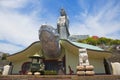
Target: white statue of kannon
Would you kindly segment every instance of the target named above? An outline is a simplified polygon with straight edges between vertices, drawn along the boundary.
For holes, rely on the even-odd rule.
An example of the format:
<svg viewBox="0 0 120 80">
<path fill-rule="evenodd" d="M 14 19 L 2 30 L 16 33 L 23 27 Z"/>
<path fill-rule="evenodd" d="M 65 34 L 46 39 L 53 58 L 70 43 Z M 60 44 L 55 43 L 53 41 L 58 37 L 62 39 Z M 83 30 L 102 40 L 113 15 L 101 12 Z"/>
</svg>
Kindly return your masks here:
<svg viewBox="0 0 120 80">
<path fill-rule="evenodd" d="M 67 39 L 69 35 L 69 30 L 68 29 L 69 25 L 69 21 L 66 13 L 64 9 L 61 9 L 60 14 L 60 16 L 57 23 L 57 28 L 59 35 L 60 39 Z"/>
</svg>

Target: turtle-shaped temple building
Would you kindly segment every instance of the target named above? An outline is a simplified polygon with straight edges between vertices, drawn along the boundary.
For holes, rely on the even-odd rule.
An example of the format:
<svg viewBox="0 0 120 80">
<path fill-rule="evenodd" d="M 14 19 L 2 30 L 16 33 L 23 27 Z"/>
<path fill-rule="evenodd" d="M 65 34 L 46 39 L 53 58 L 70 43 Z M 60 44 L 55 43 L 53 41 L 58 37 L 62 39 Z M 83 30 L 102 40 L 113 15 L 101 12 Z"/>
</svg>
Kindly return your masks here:
<svg viewBox="0 0 120 80">
<path fill-rule="evenodd" d="M 111 55 L 111 53 L 100 48 L 96 46 L 91 45 L 82 43 L 74 42 L 69 39 L 69 34 L 70 36 L 69 29 L 69 22 L 68 17 L 64 9 L 61 9 L 60 14 L 60 16 L 58 20 L 56 29 L 54 28 L 50 25 L 41 25 L 39 32 L 39 41 L 34 42 L 28 47 L 22 51 L 15 53 L 7 57 L 7 60 L 13 63 L 13 69 L 12 74 L 26 74 L 30 69 L 31 65 L 31 61 L 30 57 L 33 58 L 37 57 L 37 60 L 39 58 L 40 58 L 44 64 L 44 70 L 47 71 L 54 71 L 58 74 L 76 74 L 76 66 L 79 65 L 79 49 L 86 49 L 88 56 L 89 64 L 90 64 L 94 66 L 94 70 L 95 74 L 105 74 L 109 72 L 110 71 L 109 68 L 105 68 L 110 66 L 104 64 L 105 59 L 109 58 Z M 36 56 L 40 56 L 38 57 Z M 38 63 L 38 60 L 37 61 Z"/>
</svg>

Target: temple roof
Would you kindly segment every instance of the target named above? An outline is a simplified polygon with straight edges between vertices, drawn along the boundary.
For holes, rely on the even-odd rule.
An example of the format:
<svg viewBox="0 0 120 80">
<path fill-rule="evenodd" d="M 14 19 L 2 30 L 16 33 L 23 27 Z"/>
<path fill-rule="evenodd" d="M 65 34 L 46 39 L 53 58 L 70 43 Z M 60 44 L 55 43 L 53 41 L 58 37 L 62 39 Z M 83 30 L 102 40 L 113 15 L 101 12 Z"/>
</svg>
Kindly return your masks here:
<svg viewBox="0 0 120 80">
<path fill-rule="evenodd" d="M 86 48 L 87 50 L 87 54 L 88 52 L 89 57 L 94 58 L 99 58 L 103 59 L 106 58 L 106 59 L 112 56 L 111 52 L 107 51 L 104 50 L 96 46 L 91 45 L 82 43 L 74 42 L 68 40 L 62 39 L 60 42 L 63 48 L 69 52 L 67 53 L 73 53 L 71 54 L 77 55 L 79 53 L 79 49 L 82 48 Z"/>
<path fill-rule="evenodd" d="M 91 50 L 101 51 L 105 51 L 105 50 L 97 46 L 92 45 L 83 43 L 76 42 L 68 40 L 62 39 L 61 40 L 61 41 L 65 41 L 76 47 L 81 48 L 85 48 Z M 108 51 L 107 50 L 107 52 L 108 52 Z"/>
<path fill-rule="evenodd" d="M 100 58 L 101 55 L 101 58 L 107 58 L 111 56 L 111 53 L 107 51 L 105 51 L 102 49 L 96 46 L 91 45 L 82 43 L 74 42 L 64 39 L 62 39 L 61 38 L 60 43 L 62 46 L 63 47 L 67 50 L 74 54 L 78 53 L 78 49 L 81 48 L 86 48 L 88 51 L 89 56 L 91 57 L 91 56 L 95 58 Z M 14 61 L 20 61 L 20 59 L 18 59 L 18 57 L 22 59 L 26 59 L 33 55 L 37 52 L 40 52 L 41 48 L 41 46 L 40 41 L 35 41 L 37 42 L 32 43 L 30 46 L 23 50 L 19 52 L 13 54 L 7 57 L 7 60 Z"/>
<path fill-rule="evenodd" d="M 89 49 L 93 50 L 104 51 L 104 50 L 96 46 L 91 45 L 82 43 L 75 42 L 69 41 L 69 42 L 78 47 L 86 48 Z"/>
</svg>

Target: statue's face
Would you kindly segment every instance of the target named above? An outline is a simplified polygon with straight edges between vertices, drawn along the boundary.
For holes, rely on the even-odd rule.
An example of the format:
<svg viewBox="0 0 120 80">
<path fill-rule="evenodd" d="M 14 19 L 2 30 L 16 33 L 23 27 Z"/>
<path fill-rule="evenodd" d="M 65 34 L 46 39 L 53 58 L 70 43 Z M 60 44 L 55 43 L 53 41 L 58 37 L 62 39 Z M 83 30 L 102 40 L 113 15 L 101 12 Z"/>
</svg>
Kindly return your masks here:
<svg viewBox="0 0 120 80">
<path fill-rule="evenodd" d="M 65 16 L 65 12 L 64 9 L 60 9 L 62 10 L 60 12 L 61 16 Z"/>
</svg>

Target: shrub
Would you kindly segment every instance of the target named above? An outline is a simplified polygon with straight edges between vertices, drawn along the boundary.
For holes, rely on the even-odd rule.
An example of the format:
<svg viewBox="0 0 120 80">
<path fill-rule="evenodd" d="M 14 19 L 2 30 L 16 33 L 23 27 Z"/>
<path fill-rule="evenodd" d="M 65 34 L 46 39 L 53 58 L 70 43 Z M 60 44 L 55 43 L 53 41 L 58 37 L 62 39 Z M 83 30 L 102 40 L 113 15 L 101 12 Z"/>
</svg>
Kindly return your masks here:
<svg viewBox="0 0 120 80">
<path fill-rule="evenodd" d="M 58 73 L 54 70 L 45 70 L 44 73 L 44 75 L 56 75 Z"/>
</svg>

